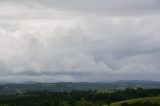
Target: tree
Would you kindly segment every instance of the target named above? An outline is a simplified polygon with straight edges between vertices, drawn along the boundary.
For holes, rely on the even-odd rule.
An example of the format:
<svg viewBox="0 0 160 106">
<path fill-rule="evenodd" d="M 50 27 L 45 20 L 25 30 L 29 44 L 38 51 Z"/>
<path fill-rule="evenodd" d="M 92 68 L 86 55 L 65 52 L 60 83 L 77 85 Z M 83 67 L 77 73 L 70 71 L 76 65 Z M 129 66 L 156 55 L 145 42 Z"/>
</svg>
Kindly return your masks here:
<svg viewBox="0 0 160 106">
<path fill-rule="evenodd" d="M 129 104 L 127 103 L 122 103 L 121 106 L 129 106 Z"/>
<path fill-rule="evenodd" d="M 111 102 L 110 100 L 107 100 L 107 105 L 110 106 Z"/>
</svg>

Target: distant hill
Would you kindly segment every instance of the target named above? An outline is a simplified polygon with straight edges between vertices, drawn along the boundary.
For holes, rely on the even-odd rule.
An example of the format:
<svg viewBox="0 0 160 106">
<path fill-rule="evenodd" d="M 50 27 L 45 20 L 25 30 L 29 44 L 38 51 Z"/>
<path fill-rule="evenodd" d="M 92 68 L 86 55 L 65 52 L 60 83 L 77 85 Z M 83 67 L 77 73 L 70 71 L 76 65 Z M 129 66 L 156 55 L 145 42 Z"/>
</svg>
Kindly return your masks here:
<svg viewBox="0 0 160 106">
<path fill-rule="evenodd" d="M 121 80 L 113 82 L 116 83 L 143 83 L 141 84 L 146 83 L 160 83 L 160 81 L 151 81 L 147 80 L 149 81 L 145 80 Z"/>
<path fill-rule="evenodd" d="M 126 88 L 140 88 L 151 89 L 156 88 L 160 89 L 160 82 L 154 81 L 145 81 L 136 80 L 132 81 L 118 81 L 106 83 L 98 83 L 80 82 L 68 82 L 50 83 L 41 83 L 29 81 L 30 82 L 18 83 L 1 83 L 0 86 L 0 94 L 14 94 L 21 91 L 22 92 L 24 92 L 28 90 L 36 91 L 41 90 L 47 90 L 52 92 L 57 91 L 61 92 L 65 91 L 80 90 L 122 90 Z"/>
<path fill-rule="evenodd" d="M 0 80 L 0 85 L 3 84 L 7 84 L 11 82 L 9 82 Z"/>
</svg>

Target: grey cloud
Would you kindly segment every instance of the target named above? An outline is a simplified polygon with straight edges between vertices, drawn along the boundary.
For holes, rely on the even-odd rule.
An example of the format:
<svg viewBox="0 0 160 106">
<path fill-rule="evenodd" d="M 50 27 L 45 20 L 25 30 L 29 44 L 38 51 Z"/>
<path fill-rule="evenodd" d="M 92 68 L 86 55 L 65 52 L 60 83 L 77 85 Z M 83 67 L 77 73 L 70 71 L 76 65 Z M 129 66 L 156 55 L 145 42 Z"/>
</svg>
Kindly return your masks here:
<svg viewBox="0 0 160 106">
<path fill-rule="evenodd" d="M 47 24 L 42 27 L 50 27 L 45 30 L 41 30 L 41 26 L 37 27 L 38 26 L 34 27 L 34 23 L 28 27 L 33 27 L 28 29 L 26 22 L 17 24 L 17 30 L 9 32 L 8 30 L 3 29 L 3 33 L 1 35 L 2 39 L 1 43 L 4 43 L 5 47 L 1 49 L 1 53 L 5 53 L 2 58 L 10 67 L 10 74 L 17 75 L 28 75 L 32 76 L 47 75 L 69 75 L 73 76 L 77 74 L 79 75 L 90 74 L 109 74 L 140 73 L 147 72 L 149 73 L 153 71 L 157 72 L 159 67 L 153 61 L 158 61 L 157 58 L 152 59 L 153 57 L 158 57 L 159 50 L 158 41 L 159 37 L 157 32 L 153 35 L 149 35 L 155 32 L 152 30 L 145 30 L 151 26 L 143 26 L 139 31 L 137 28 L 134 30 L 128 30 L 126 33 L 126 27 L 120 27 L 123 26 L 128 26 L 128 18 L 125 17 L 126 20 L 118 27 L 114 26 L 118 24 L 110 21 L 112 20 L 101 20 L 105 23 L 99 25 L 107 28 L 108 24 L 106 24 L 106 21 L 109 21 L 112 28 L 106 29 L 99 29 L 96 23 L 91 24 L 88 19 L 88 25 L 84 25 L 89 26 L 87 30 L 83 29 L 83 26 L 79 26 L 79 23 L 73 23 L 74 27 L 70 28 L 61 26 L 59 27 L 54 27 L 58 30 L 52 30 L 55 28 Z M 130 24 L 133 27 L 138 25 L 134 23 L 134 18 L 129 20 Z M 146 22 L 150 23 L 150 18 L 146 18 Z M 153 23 L 156 25 L 158 21 L 156 19 Z M 157 52 L 156 56 L 153 55 Z M 139 61 L 143 59 L 145 61 Z M 134 32 L 136 30 L 139 32 Z M 97 28 L 96 30 L 95 25 Z M 121 30 L 118 29 L 121 28 Z M 118 31 L 116 32 L 114 30 Z M 131 34 L 134 33 L 134 35 Z"/>
<path fill-rule="evenodd" d="M 92 17 L 92 15 L 96 15 L 119 16 L 129 15 L 131 16 L 149 14 L 158 14 L 160 10 L 160 2 L 157 0 L 117 0 L 81 0 L 79 1 L 71 0 L 25 0 L 1 0 L 0 3 L 0 10 L 1 8 L 0 14 L 0 18 L 3 19 L 46 19 L 44 18 L 53 19 L 53 18 L 58 19 L 71 18 L 80 16 L 85 17 L 83 16 L 88 16 Z"/>
<path fill-rule="evenodd" d="M 69 0 L 65 1 L 67 0 L 39 0 L 34 2 L 36 3 L 38 2 L 43 4 L 40 5 L 46 5 L 51 7 L 54 8 L 65 10 L 69 10 L 74 11 L 74 10 L 85 11 L 110 11 L 108 10 L 115 11 L 113 10 L 117 11 L 121 11 L 136 10 L 150 10 L 150 9 L 152 10 L 159 9 L 159 1 L 157 0 L 133 0 L 135 1 L 131 0 L 106 0 L 108 1 L 104 0 L 80 0 L 82 1 Z M 31 1 L 26 1 L 29 2 Z"/>
<path fill-rule="evenodd" d="M 158 2 L 157 0 L 140 0 L 142 1 L 134 0 L 118 0 L 120 1 L 112 0 L 107 1 L 105 0 L 83 0 L 79 1 L 67 0 L 69 1 L 63 0 L 59 1 L 55 0 L 51 1 L 47 0 L 23 0 L 18 2 L 18 0 L 11 1 L 11 0 L 2 1 L 6 6 L 0 8 L 7 9 L 6 11 L 0 11 L 0 78 L 2 80 L 13 80 L 15 81 L 19 79 L 26 80 L 30 79 L 37 81 L 79 81 L 83 80 L 90 81 L 102 81 L 123 79 L 124 76 L 129 76 L 125 79 L 134 79 L 135 75 L 139 79 L 152 79 L 154 75 L 156 80 L 160 80 L 158 77 L 159 73 L 159 62 L 160 42 L 159 44 L 160 34 L 159 30 L 160 24 L 159 18 L 160 18 Z M 114 16 L 110 15 L 106 12 L 111 12 Z M 142 14 L 145 13 L 145 18 Z M 98 15 L 102 13 L 105 15 Z M 87 14 L 94 14 L 95 15 L 89 15 Z M 17 20 L 13 20 L 14 17 Z M 27 17 L 30 20 L 26 20 Z"/>
</svg>

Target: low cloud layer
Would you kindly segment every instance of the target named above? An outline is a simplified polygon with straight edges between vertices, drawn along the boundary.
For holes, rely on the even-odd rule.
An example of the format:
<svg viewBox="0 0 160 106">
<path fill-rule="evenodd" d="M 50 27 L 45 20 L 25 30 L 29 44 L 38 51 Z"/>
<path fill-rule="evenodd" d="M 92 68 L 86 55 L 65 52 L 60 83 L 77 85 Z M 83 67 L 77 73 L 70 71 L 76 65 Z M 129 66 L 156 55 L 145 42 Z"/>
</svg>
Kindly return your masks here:
<svg viewBox="0 0 160 106">
<path fill-rule="evenodd" d="M 51 82 L 64 81 L 108 81 L 126 79 L 158 80 L 160 80 L 158 77 L 160 74 L 159 67 L 160 53 L 160 34 L 159 30 L 160 24 L 159 17 L 160 19 L 160 4 L 158 0 L 106 0 L 83 0 L 79 1 L 71 0 L 20 0 L 1 0 L 0 3 L 0 80 L 3 81 L 28 81 L 27 80 Z"/>
</svg>

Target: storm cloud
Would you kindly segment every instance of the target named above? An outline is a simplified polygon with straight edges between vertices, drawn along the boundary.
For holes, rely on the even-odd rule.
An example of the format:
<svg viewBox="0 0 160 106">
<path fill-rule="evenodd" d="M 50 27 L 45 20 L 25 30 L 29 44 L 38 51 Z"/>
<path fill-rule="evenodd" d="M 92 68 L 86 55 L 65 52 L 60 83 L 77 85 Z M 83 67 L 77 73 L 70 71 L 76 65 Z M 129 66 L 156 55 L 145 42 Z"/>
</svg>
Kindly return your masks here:
<svg viewBox="0 0 160 106">
<path fill-rule="evenodd" d="M 107 81 L 129 79 L 156 80 L 159 80 L 160 70 L 159 61 L 160 63 L 160 30 L 159 32 L 160 24 L 160 2 L 157 0 L 78 0 L 12 0 L 1 0 L 0 3 L 0 81 L 25 81 L 29 80 L 38 81 L 54 82 L 61 81 Z"/>
</svg>

